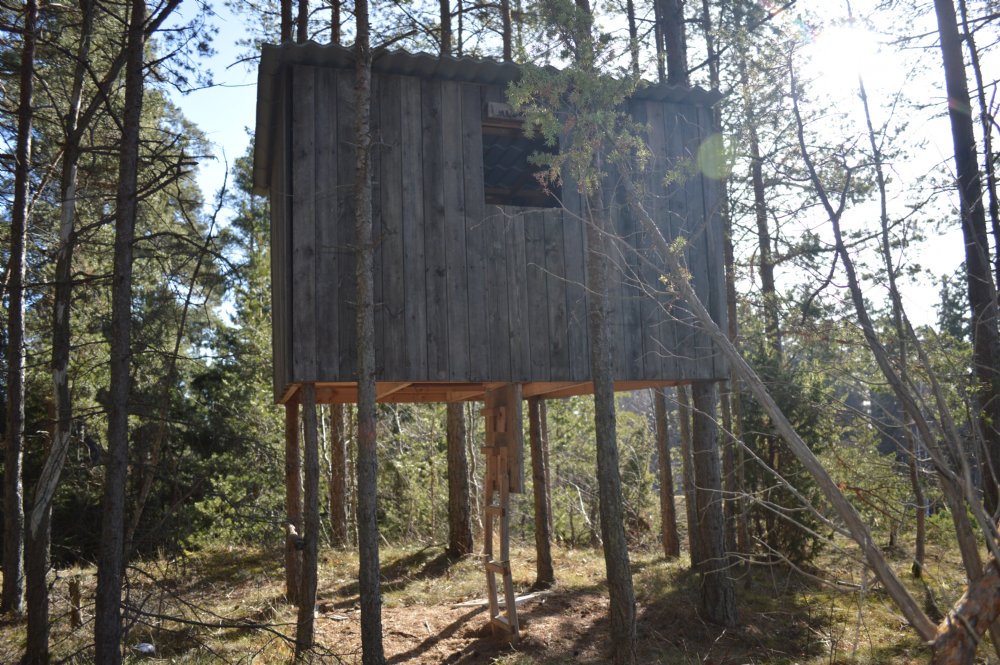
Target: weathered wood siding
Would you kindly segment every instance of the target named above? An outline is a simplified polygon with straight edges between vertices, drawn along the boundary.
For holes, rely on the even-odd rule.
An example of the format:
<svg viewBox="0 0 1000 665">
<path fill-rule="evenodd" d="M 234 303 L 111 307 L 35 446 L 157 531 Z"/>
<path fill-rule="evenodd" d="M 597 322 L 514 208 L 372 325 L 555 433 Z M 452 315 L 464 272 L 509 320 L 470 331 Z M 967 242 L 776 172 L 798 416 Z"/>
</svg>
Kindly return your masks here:
<svg viewBox="0 0 1000 665">
<path fill-rule="evenodd" d="M 484 203 L 482 121 L 484 102 L 503 100 L 502 87 L 378 73 L 373 78 L 375 282 L 378 381 L 490 382 L 583 381 L 590 379 L 584 279 L 585 236 L 580 219 L 580 199 L 570 182 L 563 186 L 564 209 L 500 207 Z M 355 380 L 355 341 L 353 179 L 353 71 L 295 64 L 283 79 L 291 87 L 282 94 L 271 176 L 273 238 L 275 387 L 278 394 L 294 382 Z M 663 291 L 652 233 L 612 177 L 605 188 L 610 217 L 621 240 L 617 248 L 610 294 L 616 380 L 681 380 L 723 378 L 726 370 L 706 337 L 692 329 L 689 313 Z M 667 243 L 683 236 L 688 265 L 697 291 L 720 323 L 725 317 L 721 227 L 717 208 L 721 184 L 701 175 L 695 167 L 698 149 L 711 130 L 711 109 L 635 99 L 628 108 L 635 119 L 647 125 L 654 158 L 642 184 L 644 206 Z"/>
</svg>

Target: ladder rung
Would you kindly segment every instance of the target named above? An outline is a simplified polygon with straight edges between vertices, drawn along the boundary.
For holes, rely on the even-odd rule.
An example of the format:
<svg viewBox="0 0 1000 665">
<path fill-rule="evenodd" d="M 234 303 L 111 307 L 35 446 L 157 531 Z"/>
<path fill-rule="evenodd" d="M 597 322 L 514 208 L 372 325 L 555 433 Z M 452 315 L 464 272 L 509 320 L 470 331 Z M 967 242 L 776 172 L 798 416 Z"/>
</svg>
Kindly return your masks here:
<svg viewBox="0 0 1000 665">
<path fill-rule="evenodd" d="M 488 505 L 483 508 L 487 515 L 497 517 L 503 517 L 506 511 L 504 507 L 495 505 Z"/>
<path fill-rule="evenodd" d="M 486 571 L 507 576 L 510 572 L 510 565 L 509 561 L 504 561 L 486 560 L 484 563 Z"/>
</svg>

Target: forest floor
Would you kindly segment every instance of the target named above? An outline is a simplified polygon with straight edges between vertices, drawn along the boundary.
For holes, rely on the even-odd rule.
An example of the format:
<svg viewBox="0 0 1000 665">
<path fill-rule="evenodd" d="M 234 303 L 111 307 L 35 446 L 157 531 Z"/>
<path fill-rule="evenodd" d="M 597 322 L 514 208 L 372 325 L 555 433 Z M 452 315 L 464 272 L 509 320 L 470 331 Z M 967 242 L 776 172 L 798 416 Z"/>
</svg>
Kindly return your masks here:
<svg viewBox="0 0 1000 665">
<path fill-rule="evenodd" d="M 725 630 L 698 617 L 698 577 L 687 570 L 687 559 L 669 562 L 653 551 L 634 551 L 632 562 L 638 609 L 639 663 L 730 665 L 772 663 L 924 663 L 928 655 L 913 632 L 849 551 L 826 551 L 809 572 L 789 573 L 784 566 L 756 566 L 750 576 L 743 572 L 737 585 L 740 624 Z M 383 549 L 383 632 L 388 663 L 507 665 L 594 664 L 607 662 L 609 641 L 603 557 L 599 549 L 555 549 L 557 587 L 518 606 L 523 635 L 516 645 L 491 633 L 485 607 L 467 604 L 485 597 L 484 577 L 476 556 L 450 563 L 441 546 Z M 282 663 L 291 661 L 296 612 L 283 601 L 282 553 L 276 550 L 221 548 L 144 561 L 128 571 L 132 626 L 126 644 L 154 643 L 158 655 L 141 661 L 169 663 Z M 317 663 L 360 663 L 356 555 L 348 551 L 323 551 L 316 619 Z M 87 663 L 92 629 L 94 569 L 60 570 L 53 586 L 52 628 L 55 660 L 73 663 Z M 929 588 L 913 588 L 920 598 L 929 593 L 945 611 L 962 592 L 960 566 L 950 553 L 932 548 L 928 563 Z M 8 619 L 0 622 L 0 663 L 16 663 L 24 646 L 24 621 Z M 534 578 L 534 550 L 524 545 L 511 552 L 517 594 L 527 593 Z M 67 587 L 73 575 L 82 580 L 84 626 L 71 630 Z M 908 580 L 905 556 L 896 557 L 900 575 Z"/>
</svg>

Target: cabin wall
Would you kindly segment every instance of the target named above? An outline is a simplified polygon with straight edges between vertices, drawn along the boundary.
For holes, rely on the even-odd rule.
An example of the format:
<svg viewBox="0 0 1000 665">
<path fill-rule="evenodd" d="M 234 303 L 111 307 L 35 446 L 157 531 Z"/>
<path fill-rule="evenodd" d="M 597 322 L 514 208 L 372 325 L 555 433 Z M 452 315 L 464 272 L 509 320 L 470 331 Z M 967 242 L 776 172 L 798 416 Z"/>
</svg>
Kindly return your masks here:
<svg viewBox="0 0 1000 665">
<path fill-rule="evenodd" d="M 585 233 L 579 216 L 580 202 L 571 182 L 563 186 L 564 209 L 501 207 L 484 203 L 482 128 L 484 102 L 504 100 L 502 87 L 377 73 L 373 77 L 373 205 L 375 248 L 375 319 L 377 379 L 383 381 L 525 382 L 590 380 L 584 280 Z M 271 180 L 273 238 L 275 382 L 279 395 L 288 384 L 312 381 L 352 381 L 355 377 L 354 221 L 353 217 L 354 141 L 353 70 L 294 65 L 282 79 L 288 83 L 286 117 L 277 120 L 285 145 L 276 147 Z M 611 327 L 616 380 L 681 380 L 723 378 L 726 372 L 707 339 L 684 322 L 689 316 L 667 297 L 655 298 L 643 289 L 662 287 L 646 230 L 611 177 L 606 187 L 610 217 L 620 236 L 643 252 L 620 251 L 612 287 Z M 645 204 L 668 242 L 682 234 L 690 238 L 686 250 L 695 286 L 718 321 L 724 321 L 721 230 L 715 203 L 721 185 L 700 176 L 663 182 L 666 169 L 689 165 L 711 124 L 710 109 L 636 100 L 629 107 L 634 118 L 649 124 L 655 159 L 645 182 Z"/>
</svg>

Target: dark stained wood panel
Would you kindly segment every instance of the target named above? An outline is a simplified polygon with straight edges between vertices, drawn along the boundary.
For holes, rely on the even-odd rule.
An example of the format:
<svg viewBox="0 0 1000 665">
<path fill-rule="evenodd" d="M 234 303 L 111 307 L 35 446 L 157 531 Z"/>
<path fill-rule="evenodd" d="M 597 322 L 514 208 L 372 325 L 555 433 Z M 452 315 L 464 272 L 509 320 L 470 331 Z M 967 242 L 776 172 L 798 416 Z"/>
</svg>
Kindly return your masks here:
<svg viewBox="0 0 1000 665">
<path fill-rule="evenodd" d="M 461 133 L 463 142 L 466 256 L 468 295 L 467 299 L 470 342 L 470 380 L 488 380 L 491 369 L 491 354 L 487 306 L 487 283 L 488 229 L 483 178 L 481 107 L 480 85 L 462 84 L 462 104 Z"/>
<path fill-rule="evenodd" d="M 295 381 L 314 381 L 318 379 L 316 335 L 316 207 L 315 176 L 316 68 L 298 66 L 293 71 L 294 99 L 291 110 L 292 158 L 292 211 L 291 228 L 292 266 L 291 270 L 292 286 L 291 332 L 292 346 L 292 376 Z"/>
<path fill-rule="evenodd" d="M 326 376 L 333 372 L 344 375 L 338 361 L 340 357 L 340 319 L 346 319 L 344 303 L 346 299 L 338 270 L 341 262 L 339 230 L 343 214 L 349 214 L 350 207 L 340 201 L 338 183 L 344 177 L 338 174 L 338 160 L 342 158 L 338 145 L 338 104 L 343 107 L 337 88 L 338 71 L 319 68 L 316 72 L 316 93 L 315 172 L 314 185 L 316 213 L 316 311 L 318 376 Z"/>
<path fill-rule="evenodd" d="M 427 369 L 426 376 L 436 380 L 444 380 L 449 376 L 448 345 L 447 274 L 445 223 L 443 135 L 446 131 L 443 119 L 442 81 L 422 80 L 420 84 L 421 98 L 421 132 L 423 144 L 423 155 L 421 167 L 423 182 L 425 305 L 426 319 Z"/>
<path fill-rule="evenodd" d="M 383 357 L 375 360 L 383 372 L 382 378 L 389 380 L 405 380 L 404 352 L 406 333 L 406 322 L 404 308 L 402 177 L 401 76 L 387 76 L 382 79 L 383 91 L 380 107 L 381 143 L 378 147 L 381 161 L 381 177 L 380 190 L 382 233 L 379 239 L 382 250 L 382 292 L 376 296 L 381 300 L 383 312 L 381 333 L 384 352 Z"/>
<path fill-rule="evenodd" d="M 527 307 L 528 320 L 529 370 L 531 376 L 539 376 L 545 382 L 551 375 L 549 367 L 550 360 L 549 347 L 550 338 L 558 335 L 559 331 L 549 332 L 547 281 L 545 257 L 545 210 L 533 209 L 521 212 L 525 244 Z"/>
<path fill-rule="evenodd" d="M 483 179 L 483 103 L 505 99 L 503 87 L 380 74 L 373 78 L 373 193 L 377 378 L 388 386 L 418 383 L 556 382 L 572 393 L 590 379 L 583 201 L 569 177 L 562 182 L 562 209 L 487 205 Z M 354 258 L 354 73 L 348 70 L 298 65 L 281 85 L 290 84 L 291 112 L 283 118 L 280 104 L 274 106 L 281 130 L 272 142 L 277 159 L 271 166 L 275 381 L 276 399 L 288 395 L 288 385 L 313 380 L 332 382 L 354 381 L 356 321 Z M 660 233 L 667 244 L 681 238 L 694 286 L 720 324 L 725 320 L 721 217 L 717 206 L 723 187 L 697 170 L 698 148 L 711 133 L 712 110 L 646 100 L 630 102 L 631 116 L 646 128 L 653 158 L 638 187 L 641 207 L 614 172 L 604 182 L 607 219 L 618 237 L 611 250 L 609 321 L 615 377 L 622 385 L 724 377 L 726 368 L 706 336 L 695 331 L 685 305 L 676 301 L 661 282 L 663 262 L 652 236 Z"/>
<path fill-rule="evenodd" d="M 466 381 L 471 375 L 468 306 L 468 294 L 466 240 L 466 209 L 465 205 L 463 135 L 461 130 L 462 108 L 462 85 L 452 82 L 443 82 L 442 87 L 442 186 L 444 201 L 444 235 L 447 302 L 447 322 L 449 373 L 452 378 L 464 377 Z"/>
</svg>

